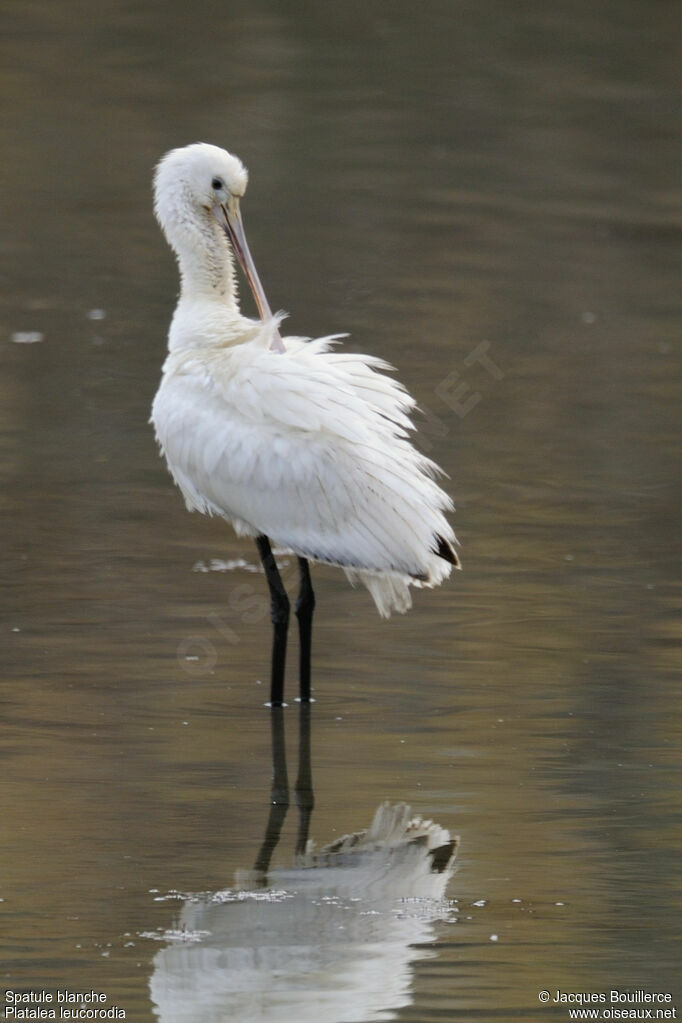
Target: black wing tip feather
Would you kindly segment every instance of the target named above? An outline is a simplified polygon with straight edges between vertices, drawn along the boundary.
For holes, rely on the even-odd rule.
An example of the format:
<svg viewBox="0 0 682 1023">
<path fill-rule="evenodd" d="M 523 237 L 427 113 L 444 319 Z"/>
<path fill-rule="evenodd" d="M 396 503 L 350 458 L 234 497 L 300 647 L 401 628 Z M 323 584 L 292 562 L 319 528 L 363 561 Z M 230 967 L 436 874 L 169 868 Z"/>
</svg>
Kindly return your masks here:
<svg viewBox="0 0 682 1023">
<path fill-rule="evenodd" d="M 461 568 L 460 560 L 453 546 L 440 535 L 434 536 L 435 544 L 433 550 L 435 554 L 451 564 L 457 569 Z"/>
</svg>

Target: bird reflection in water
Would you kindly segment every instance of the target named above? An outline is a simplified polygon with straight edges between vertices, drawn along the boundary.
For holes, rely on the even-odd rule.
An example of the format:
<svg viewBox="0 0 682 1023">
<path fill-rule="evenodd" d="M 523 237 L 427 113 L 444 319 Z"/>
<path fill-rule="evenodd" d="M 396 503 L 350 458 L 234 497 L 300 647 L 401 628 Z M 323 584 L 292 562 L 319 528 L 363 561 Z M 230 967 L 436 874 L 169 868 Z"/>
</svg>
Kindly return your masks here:
<svg viewBox="0 0 682 1023">
<path fill-rule="evenodd" d="M 313 798 L 310 752 L 310 705 L 300 704 L 299 769 L 294 791 L 300 820 L 292 868 L 270 868 L 289 804 L 283 711 L 278 707 L 271 710 L 273 773 L 270 811 L 263 842 L 251 871 L 238 872 L 236 887 L 210 895 L 185 896 L 176 931 L 166 933 L 168 944 L 155 955 L 149 991 L 161 1023 L 222 1023 L 229 1020 L 247 1023 L 357 1023 L 393 1019 L 395 1011 L 412 1003 L 412 963 L 435 954 L 427 947 L 434 939 L 434 920 L 452 918 L 452 907 L 443 897 L 454 868 L 457 840 L 437 824 L 411 815 L 408 805 L 382 803 L 367 830 L 347 835 L 317 850 L 308 837 Z"/>
</svg>

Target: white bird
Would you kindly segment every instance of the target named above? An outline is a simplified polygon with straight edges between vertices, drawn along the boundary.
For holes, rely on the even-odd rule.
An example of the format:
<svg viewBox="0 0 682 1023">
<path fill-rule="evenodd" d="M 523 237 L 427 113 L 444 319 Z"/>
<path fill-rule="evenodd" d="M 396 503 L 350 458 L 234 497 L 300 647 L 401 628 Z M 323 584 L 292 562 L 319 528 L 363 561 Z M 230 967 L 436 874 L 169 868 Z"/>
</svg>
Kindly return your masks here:
<svg viewBox="0 0 682 1023">
<path fill-rule="evenodd" d="M 314 602 L 308 560 L 342 567 L 351 582 L 360 581 L 368 588 L 382 617 L 411 607 L 410 586 L 436 587 L 459 565 L 454 531 L 444 515 L 453 508 L 451 499 L 434 481 L 439 468 L 409 442 L 414 401 L 401 385 L 383 373 L 391 367 L 376 357 L 334 351 L 339 335 L 314 340 L 280 336 L 282 314 L 272 315 L 247 245 L 238 206 L 247 186 L 247 172 L 239 158 L 216 146 L 200 143 L 168 152 L 160 162 L 155 175 L 155 214 L 179 264 L 181 291 L 169 332 L 169 352 L 151 414 L 157 440 L 189 509 L 220 516 L 232 524 L 238 535 L 250 535 L 256 540 L 270 590 L 274 639 L 272 655 L 271 705 L 282 705 L 289 602 L 272 554 L 270 540 L 298 556 L 301 585 L 296 607 L 300 638 L 300 698 L 310 700 L 310 649 Z M 253 292 L 261 320 L 246 319 L 239 310 L 233 255 L 238 259 Z"/>
</svg>

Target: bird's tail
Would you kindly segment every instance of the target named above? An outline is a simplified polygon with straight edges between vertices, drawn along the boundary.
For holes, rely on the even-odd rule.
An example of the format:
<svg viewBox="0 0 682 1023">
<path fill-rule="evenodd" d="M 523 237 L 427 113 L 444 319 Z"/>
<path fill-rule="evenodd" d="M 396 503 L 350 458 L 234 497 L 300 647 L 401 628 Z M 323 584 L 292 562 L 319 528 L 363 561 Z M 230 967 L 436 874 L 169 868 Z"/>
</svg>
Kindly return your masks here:
<svg viewBox="0 0 682 1023">
<path fill-rule="evenodd" d="M 412 606 L 411 586 L 431 588 L 440 584 L 450 573 L 453 567 L 460 569 L 460 563 L 453 547 L 447 545 L 451 555 L 447 560 L 441 553 L 429 559 L 427 573 L 421 577 L 412 577 L 404 574 L 390 573 L 382 573 L 353 569 L 345 569 L 345 574 L 353 586 L 361 582 L 369 591 L 381 617 L 388 618 L 394 612 L 405 614 Z"/>
<path fill-rule="evenodd" d="M 412 599 L 409 587 L 409 577 L 404 575 L 382 574 L 365 571 L 346 569 L 345 573 L 352 585 L 362 583 L 367 587 L 376 605 L 379 614 L 385 618 L 390 617 L 392 612 L 405 613 L 412 607 Z"/>
</svg>

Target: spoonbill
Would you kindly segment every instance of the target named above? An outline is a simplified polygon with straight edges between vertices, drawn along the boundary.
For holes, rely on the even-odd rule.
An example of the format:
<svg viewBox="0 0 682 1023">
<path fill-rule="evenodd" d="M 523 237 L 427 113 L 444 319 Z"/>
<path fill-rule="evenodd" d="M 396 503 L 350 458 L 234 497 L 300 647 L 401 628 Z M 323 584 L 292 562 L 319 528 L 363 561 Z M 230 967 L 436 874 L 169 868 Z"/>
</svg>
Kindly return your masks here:
<svg viewBox="0 0 682 1023">
<path fill-rule="evenodd" d="M 198 143 L 167 152 L 155 169 L 154 212 L 179 264 L 181 289 L 168 337 L 169 350 L 151 414 L 158 443 L 189 510 L 223 517 L 239 534 L 254 537 L 270 591 L 273 631 L 270 704 L 282 706 L 290 604 L 272 552 L 271 542 L 296 554 L 301 586 L 296 605 L 300 643 L 300 700 L 309 702 L 312 623 L 315 601 L 308 561 L 340 566 L 352 583 L 360 581 L 368 588 L 382 617 L 411 607 L 410 586 L 432 587 L 441 583 L 459 563 L 454 532 L 444 513 L 452 511 L 452 500 L 434 481 L 440 469 L 409 442 L 415 401 L 399 383 L 384 374 L 393 367 L 373 356 L 335 351 L 340 334 L 314 340 L 280 336 L 282 313 L 273 316 L 246 241 L 240 210 L 248 173 L 239 158 L 214 145 Z M 249 319 L 240 313 L 235 275 L 235 255 L 253 292 L 261 320 Z"/>
</svg>

